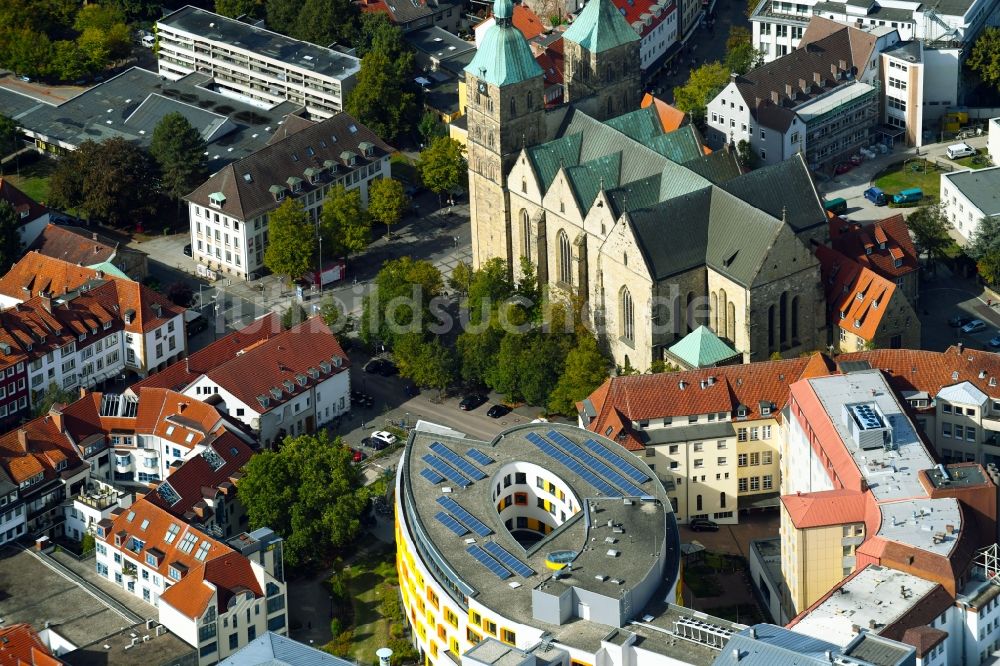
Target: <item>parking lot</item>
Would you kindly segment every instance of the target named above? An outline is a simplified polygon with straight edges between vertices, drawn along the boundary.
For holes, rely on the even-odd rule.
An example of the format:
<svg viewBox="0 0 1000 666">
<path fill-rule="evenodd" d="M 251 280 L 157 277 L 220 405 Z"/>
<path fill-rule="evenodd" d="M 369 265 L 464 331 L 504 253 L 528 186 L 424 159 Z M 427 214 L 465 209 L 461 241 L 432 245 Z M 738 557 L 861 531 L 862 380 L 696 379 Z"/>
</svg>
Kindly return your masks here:
<svg viewBox="0 0 1000 666">
<path fill-rule="evenodd" d="M 942 266 L 934 273 L 925 273 L 922 280 L 919 309 L 922 331 L 922 349 L 940 351 L 960 342 L 971 348 L 996 351 L 988 342 L 1000 332 L 1000 298 L 984 289 L 977 281 L 953 276 Z M 956 316 L 981 319 L 986 325 L 984 329 L 973 333 L 965 333 L 959 327 L 950 325 L 948 320 Z"/>
</svg>

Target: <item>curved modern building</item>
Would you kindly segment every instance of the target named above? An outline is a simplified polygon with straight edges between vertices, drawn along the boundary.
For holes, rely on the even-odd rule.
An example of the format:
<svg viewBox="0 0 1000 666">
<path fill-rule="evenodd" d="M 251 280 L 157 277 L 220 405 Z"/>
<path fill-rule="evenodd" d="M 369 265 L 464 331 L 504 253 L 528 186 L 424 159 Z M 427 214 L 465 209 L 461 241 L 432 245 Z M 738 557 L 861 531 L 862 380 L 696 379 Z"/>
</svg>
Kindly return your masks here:
<svg viewBox="0 0 1000 666">
<path fill-rule="evenodd" d="M 678 578 L 679 540 L 675 518 L 661 482 L 644 462 L 610 440 L 576 427 L 540 423 L 510 428 L 489 442 L 417 430 L 410 437 L 396 477 L 396 527 L 397 561 L 403 600 L 414 637 L 428 664 L 456 662 L 497 663 L 500 653 L 511 652 L 509 659 L 580 665 L 636 663 L 626 652 L 642 642 L 641 633 L 657 634 L 656 620 L 681 609 L 673 606 Z"/>
</svg>

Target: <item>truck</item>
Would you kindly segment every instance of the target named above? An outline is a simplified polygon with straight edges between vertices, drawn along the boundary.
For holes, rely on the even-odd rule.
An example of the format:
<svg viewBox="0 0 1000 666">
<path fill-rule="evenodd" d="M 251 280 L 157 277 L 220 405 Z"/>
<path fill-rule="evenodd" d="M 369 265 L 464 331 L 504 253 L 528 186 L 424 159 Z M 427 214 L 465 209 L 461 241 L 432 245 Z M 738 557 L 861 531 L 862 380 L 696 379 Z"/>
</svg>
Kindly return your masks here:
<svg viewBox="0 0 1000 666">
<path fill-rule="evenodd" d="M 887 201 L 884 191 L 877 187 L 873 186 L 864 191 L 864 197 L 876 206 L 881 206 L 886 205 Z"/>
<path fill-rule="evenodd" d="M 846 199 L 839 197 L 825 202 L 824 207 L 825 210 L 836 215 L 840 215 L 847 212 L 847 208 L 848 208 Z"/>
<path fill-rule="evenodd" d="M 346 261 L 343 259 L 337 259 L 326 263 L 321 270 L 312 271 L 304 276 L 306 281 L 310 284 L 321 288 L 327 285 L 344 279 L 346 272 Z"/>
<path fill-rule="evenodd" d="M 923 198 L 923 191 L 919 188 L 910 188 L 901 191 L 901 192 L 893 196 L 893 204 L 900 204 L 915 203 L 919 201 Z"/>
</svg>

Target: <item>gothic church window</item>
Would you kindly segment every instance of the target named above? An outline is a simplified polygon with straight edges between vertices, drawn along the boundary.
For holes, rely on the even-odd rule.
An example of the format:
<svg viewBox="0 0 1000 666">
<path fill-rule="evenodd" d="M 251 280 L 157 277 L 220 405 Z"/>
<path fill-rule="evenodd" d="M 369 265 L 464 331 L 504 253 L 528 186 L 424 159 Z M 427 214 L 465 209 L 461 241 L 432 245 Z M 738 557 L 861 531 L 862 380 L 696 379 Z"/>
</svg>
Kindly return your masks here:
<svg viewBox="0 0 1000 666">
<path fill-rule="evenodd" d="M 572 285 L 572 273 L 571 266 L 572 256 L 570 243 L 567 235 L 564 231 L 560 230 L 558 237 L 559 259 L 559 271 L 560 281 L 566 284 Z"/>
<path fill-rule="evenodd" d="M 620 318 L 620 334 L 623 339 L 630 341 L 634 341 L 634 308 L 633 301 L 628 288 L 623 286 L 619 295 L 620 310 L 619 314 Z"/>
<path fill-rule="evenodd" d="M 520 213 L 522 229 L 523 245 L 522 256 L 530 262 L 532 260 L 531 243 L 531 226 L 528 212 L 524 209 L 521 209 Z"/>
</svg>

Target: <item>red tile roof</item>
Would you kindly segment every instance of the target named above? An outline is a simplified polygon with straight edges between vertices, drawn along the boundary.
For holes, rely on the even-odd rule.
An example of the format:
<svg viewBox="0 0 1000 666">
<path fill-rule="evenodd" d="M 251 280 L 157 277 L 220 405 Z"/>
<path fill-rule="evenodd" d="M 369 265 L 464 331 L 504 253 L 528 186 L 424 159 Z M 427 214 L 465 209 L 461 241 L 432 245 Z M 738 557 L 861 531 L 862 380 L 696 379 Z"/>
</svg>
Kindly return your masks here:
<svg viewBox="0 0 1000 666">
<path fill-rule="evenodd" d="M 22 301 L 38 295 L 43 291 L 58 296 L 77 289 L 86 283 L 98 279 L 99 271 L 44 255 L 36 251 L 29 251 L 0 279 L 0 294 Z"/>
<path fill-rule="evenodd" d="M 35 419 L 23 426 L 0 435 L 0 463 L 13 481 L 19 483 L 41 474 L 48 480 L 56 478 L 59 474 L 55 467 L 64 460 L 68 470 L 73 470 L 83 465 L 73 445 L 61 432 L 52 416 L 47 415 Z"/>
<path fill-rule="evenodd" d="M 659 12 L 658 16 L 653 13 L 653 7 L 657 4 L 657 0 L 611 0 L 630 26 L 637 22 L 644 22 L 639 37 L 645 37 L 677 9 L 678 4 L 674 3 Z M 643 20 L 644 15 L 648 17 L 649 21 L 646 25 Z"/>
<path fill-rule="evenodd" d="M 204 374 L 237 356 L 239 352 L 282 331 L 281 318 L 276 314 L 272 313 L 258 319 L 242 329 L 228 334 L 204 348 L 189 355 L 186 360 L 172 364 L 162 371 L 151 375 L 132 385 L 133 390 L 143 387 L 158 387 L 181 391 Z"/>
<path fill-rule="evenodd" d="M 645 93 L 640 105 L 642 109 L 653 105 L 662 128 L 663 132 L 668 133 L 680 128 L 685 125 L 687 121 L 687 117 L 686 113 L 667 103 L 655 97 L 649 93 Z"/>
<path fill-rule="evenodd" d="M 236 552 L 231 552 L 212 559 L 164 592 L 160 600 L 167 603 L 188 617 L 195 618 L 202 615 L 212 597 L 213 586 L 217 595 L 217 607 L 224 610 L 234 596 L 248 592 L 261 599 L 264 594 L 248 559 Z"/>
<path fill-rule="evenodd" d="M 67 663 L 53 656 L 46 645 L 30 625 L 21 623 L 0 628 L 0 666 L 59 666 Z"/>
<path fill-rule="evenodd" d="M 896 289 L 895 283 L 885 279 L 872 270 L 826 246 L 818 245 L 815 249 L 815 255 L 819 261 L 831 322 L 869 342 L 874 338 L 885 314 L 888 310 L 888 304 Z"/>
<path fill-rule="evenodd" d="M 26 224 L 31 222 L 43 215 L 49 212 L 42 203 L 36 202 L 16 187 L 7 179 L 0 176 L 0 200 L 6 201 L 11 204 L 20 217 L 21 224 Z"/>
<path fill-rule="evenodd" d="M 903 216 L 898 214 L 865 226 L 845 220 L 836 216 L 830 216 L 829 222 L 831 238 L 831 244 L 835 250 L 891 281 L 897 278 L 919 270 L 919 259 Z M 896 260 L 900 260 L 900 265 L 896 266 Z"/>
<path fill-rule="evenodd" d="M 794 526 L 799 529 L 811 528 L 864 522 L 866 511 L 866 493 L 844 489 L 783 496 L 780 499 Z"/>
</svg>

